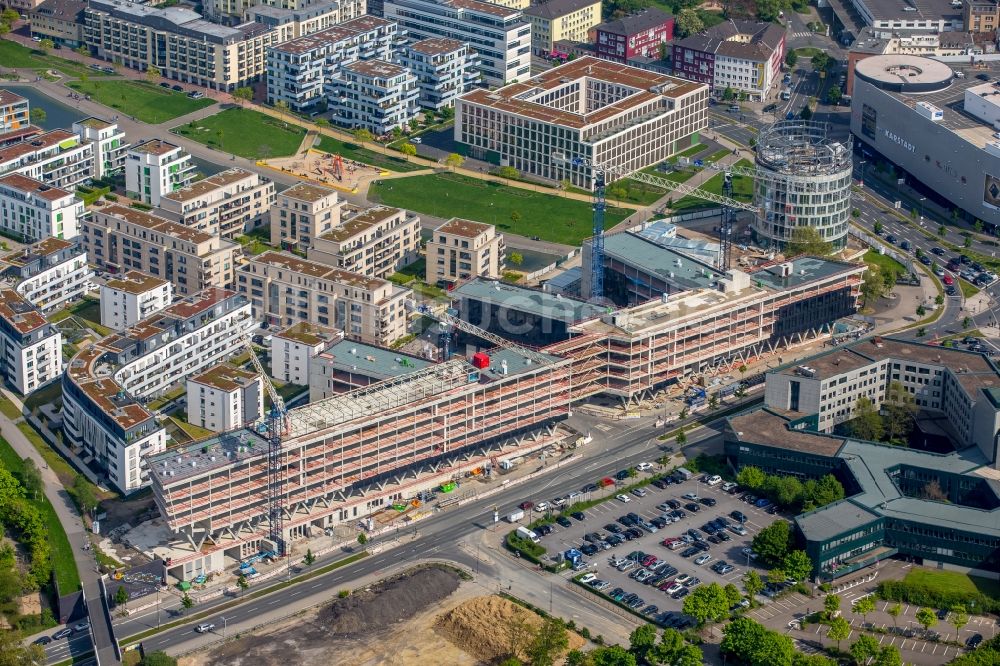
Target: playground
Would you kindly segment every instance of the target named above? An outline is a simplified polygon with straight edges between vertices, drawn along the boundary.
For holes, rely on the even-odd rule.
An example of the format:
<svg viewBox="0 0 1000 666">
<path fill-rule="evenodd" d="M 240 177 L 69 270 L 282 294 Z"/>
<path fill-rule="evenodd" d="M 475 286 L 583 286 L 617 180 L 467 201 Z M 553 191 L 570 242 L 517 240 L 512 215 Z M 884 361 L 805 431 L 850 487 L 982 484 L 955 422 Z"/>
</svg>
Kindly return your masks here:
<svg viewBox="0 0 1000 666">
<path fill-rule="evenodd" d="M 358 190 L 360 184 L 390 174 L 387 171 L 364 163 L 344 158 L 340 156 L 310 148 L 306 151 L 290 157 L 267 160 L 267 165 L 293 175 L 344 191 L 353 192 Z"/>
</svg>

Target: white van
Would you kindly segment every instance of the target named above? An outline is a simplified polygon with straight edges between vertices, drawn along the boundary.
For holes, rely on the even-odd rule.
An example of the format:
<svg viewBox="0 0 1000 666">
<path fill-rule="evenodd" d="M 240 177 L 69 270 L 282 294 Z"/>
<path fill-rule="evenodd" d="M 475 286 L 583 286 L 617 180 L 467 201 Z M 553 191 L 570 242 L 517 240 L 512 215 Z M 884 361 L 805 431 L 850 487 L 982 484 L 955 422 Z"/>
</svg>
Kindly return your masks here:
<svg viewBox="0 0 1000 666">
<path fill-rule="evenodd" d="M 782 100 L 789 100 L 791 96 L 791 92 L 789 89 L 786 89 L 782 90 L 781 95 L 780 95 Z"/>
<path fill-rule="evenodd" d="M 532 530 L 522 526 L 517 528 L 516 533 L 518 537 L 529 540 L 536 544 L 540 542 L 538 535 Z"/>
</svg>

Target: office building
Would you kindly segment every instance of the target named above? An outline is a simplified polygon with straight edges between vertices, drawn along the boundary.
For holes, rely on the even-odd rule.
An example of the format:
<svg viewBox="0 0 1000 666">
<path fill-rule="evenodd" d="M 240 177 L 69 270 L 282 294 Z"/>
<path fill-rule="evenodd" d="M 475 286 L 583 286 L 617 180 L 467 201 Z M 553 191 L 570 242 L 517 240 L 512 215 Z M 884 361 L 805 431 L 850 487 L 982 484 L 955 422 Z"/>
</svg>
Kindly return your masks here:
<svg viewBox="0 0 1000 666">
<path fill-rule="evenodd" d="M 333 342 L 343 339 L 343 331 L 306 322 L 300 322 L 282 331 L 271 335 L 270 347 L 271 357 L 271 376 L 279 381 L 308 387 L 311 370 L 315 357 Z"/>
<path fill-rule="evenodd" d="M 555 42 L 566 40 L 574 42 L 589 42 L 589 32 L 601 23 L 601 8 L 602 4 L 600 0 L 549 0 L 523 9 L 524 17 L 532 24 L 531 40 L 532 52 L 538 56 L 548 56 L 552 54 Z"/>
<path fill-rule="evenodd" d="M 80 221 L 84 215 L 84 204 L 75 194 L 60 188 L 48 185 L 17 173 L 0 176 L 0 229 L 29 243 L 52 237 L 62 239 L 72 239 L 78 235 Z"/>
<path fill-rule="evenodd" d="M 59 376 L 63 369 L 62 348 L 62 335 L 56 327 L 48 323 L 36 307 L 13 289 L 1 289 L 0 294 L 0 375 L 10 387 L 22 395 L 26 395 Z"/>
<path fill-rule="evenodd" d="M 203 372 L 188 378 L 186 389 L 188 423 L 216 432 L 222 432 L 250 426 L 264 415 L 264 389 L 261 374 L 223 363 L 214 366 Z"/>
<path fill-rule="evenodd" d="M 967 220 L 983 220 L 987 226 L 1000 226 L 1000 142 L 995 137 L 994 118 L 1000 117 L 1000 96 L 994 93 L 1000 89 L 972 77 L 957 79 L 949 65 L 932 59 L 905 55 L 885 55 L 866 58 L 856 64 L 851 112 L 851 130 L 862 150 L 870 155 L 865 161 L 870 165 L 880 158 L 895 164 L 898 172 L 907 174 L 909 184 L 917 188 L 922 195 L 950 209 L 958 209 Z M 862 180 L 867 169 L 862 163 Z"/>
<path fill-rule="evenodd" d="M 417 260 L 420 243 L 420 218 L 414 213 L 400 209 L 380 206 L 364 210 L 351 209 L 343 212 L 341 223 L 334 229 L 313 239 L 307 255 L 310 260 L 369 277 L 385 278 Z"/>
<path fill-rule="evenodd" d="M 416 40 L 438 37 L 451 39 L 470 44 L 479 55 L 479 67 L 484 85 L 499 86 L 529 78 L 531 67 L 531 25 L 524 19 L 521 10 L 477 0 L 384 0 L 384 18 L 397 22 L 401 29 L 405 29 L 409 38 Z"/>
<path fill-rule="evenodd" d="M 271 244 L 285 249 L 305 251 L 311 246 L 313 238 L 321 236 L 340 226 L 343 202 L 340 201 L 336 190 L 315 184 L 300 182 L 277 194 L 270 212 L 270 224 Z"/>
<path fill-rule="evenodd" d="M 454 135 L 459 151 L 474 158 L 512 166 L 524 174 L 556 182 L 568 179 L 572 185 L 590 190 L 594 185 L 594 171 L 581 160 L 631 172 L 653 165 L 692 145 L 707 122 L 708 86 L 586 56 L 549 70 L 522 83 L 509 85 L 494 91 L 478 90 L 463 95 L 457 102 Z"/>
<path fill-rule="evenodd" d="M 151 139 L 129 148 L 125 168 L 127 195 L 148 205 L 159 206 L 163 196 L 186 187 L 195 177 L 195 167 L 189 154 L 178 146 L 158 139 Z"/>
<path fill-rule="evenodd" d="M 49 237 L 32 245 L 23 248 L 0 258 L 0 275 L 14 282 L 14 290 L 25 299 L 44 312 L 54 310 L 83 297 L 92 287 L 93 272 L 88 264 L 86 252 L 75 242 L 53 237 Z"/>
<path fill-rule="evenodd" d="M 266 252 L 249 259 L 238 271 L 238 290 L 251 301 L 255 317 L 275 326 L 289 326 L 303 321 L 343 330 L 346 338 L 355 339 L 372 344 L 388 346 L 407 333 L 404 303 L 413 292 L 385 280 L 338 269 L 286 253 Z"/>
<path fill-rule="evenodd" d="M 25 140 L 10 144 L 0 149 L 0 174 L 16 173 L 36 180 L 50 187 L 73 191 L 80 185 L 88 183 L 95 175 L 94 148 L 93 144 L 81 140 L 78 134 L 62 129 L 58 129 L 32 136 Z"/>
<path fill-rule="evenodd" d="M 870 57 L 880 55 L 909 55 L 940 59 L 945 62 L 968 59 L 975 60 L 986 53 L 984 46 L 975 40 L 981 36 L 971 32 L 959 31 L 940 33 L 914 33 L 903 31 L 882 31 L 866 26 L 851 45 L 848 57 L 846 72 L 847 77 L 844 91 L 848 102 L 853 94 L 854 74 L 856 63 Z"/>
<path fill-rule="evenodd" d="M 891 0 L 831 0 L 829 7 L 832 11 L 831 33 L 845 45 L 851 43 L 865 27 L 871 27 L 879 31 L 918 34 L 943 33 L 963 30 L 963 3 L 959 0 L 928 0 L 918 3 L 898 3 Z"/>
<path fill-rule="evenodd" d="M 30 105 L 28 99 L 7 90 L 0 90 L 0 147 L 6 146 L 42 132 L 40 128 L 31 125 L 30 118 Z"/>
<path fill-rule="evenodd" d="M 257 173 L 240 168 L 231 168 L 162 195 L 159 202 L 160 210 L 156 212 L 165 217 L 202 232 L 231 239 L 248 232 L 262 225 L 274 202 L 274 184 Z"/>
<path fill-rule="evenodd" d="M 131 270 L 106 281 L 100 288 L 101 324 L 115 331 L 121 331 L 134 326 L 142 320 L 150 317 L 168 307 L 173 302 L 173 284 L 166 280 L 148 275 L 135 270 Z"/>
<path fill-rule="evenodd" d="M 633 15 L 628 16 L 596 26 L 594 32 L 594 55 L 604 60 L 626 64 L 642 59 L 662 59 L 661 54 L 674 38 L 674 17 L 656 7 L 649 7 Z M 592 40 L 577 39 L 572 41 L 580 42 Z"/>
<path fill-rule="evenodd" d="M 81 239 L 91 261 L 100 268 L 114 272 L 137 271 L 173 282 L 175 294 L 182 297 L 195 294 L 211 287 L 233 287 L 236 262 L 243 252 L 237 243 L 208 234 L 136 209 L 115 205 L 95 208 L 92 215 L 82 226 Z"/>
<path fill-rule="evenodd" d="M 785 26 L 730 19 L 713 27 L 674 42 L 672 46 L 672 67 L 675 75 L 709 85 L 714 95 L 721 97 L 727 90 L 755 101 L 763 101 L 780 87 L 781 71 L 785 57 Z"/>
<path fill-rule="evenodd" d="M 68 48 L 77 48 L 84 43 L 84 11 L 87 6 L 86 0 L 45 0 L 28 11 L 31 35 L 43 39 L 50 39 L 55 44 Z"/>
<path fill-rule="evenodd" d="M 412 372 L 422 370 L 433 365 L 433 361 L 394 350 L 368 345 L 350 339 L 331 342 L 310 360 L 309 371 L 310 402 L 317 402 L 335 395 L 346 393 L 380 382 L 397 378 Z"/>
<path fill-rule="evenodd" d="M 426 245 L 426 281 L 430 284 L 453 284 L 478 277 L 500 278 L 506 258 L 504 236 L 496 234 L 495 226 L 457 218 L 452 218 L 434 230 Z"/>
<path fill-rule="evenodd" d="M 419 91 L 418 103 L 420 107 L 438 110 L 454 106 L 457 98 L 474 87 L 480 78 L 477 52 L 469 45 L 454 39 L 442 38 L 428 38 L 406 45 L 398 57 L 398 62 L 412 73 L 416 78 Z"/>
<path fill-rule="evenodd" d="M 121 173 L 124 168 L 129 145 L 126 140 L 124 132 L 114 123 L 95 117 L 89 117 L 73 123 L 72 130 L 79 135 L 82 141 L 91 145 L 93 154 L 93 165 L 92 178 L 101 179 Z"/>
</svg>

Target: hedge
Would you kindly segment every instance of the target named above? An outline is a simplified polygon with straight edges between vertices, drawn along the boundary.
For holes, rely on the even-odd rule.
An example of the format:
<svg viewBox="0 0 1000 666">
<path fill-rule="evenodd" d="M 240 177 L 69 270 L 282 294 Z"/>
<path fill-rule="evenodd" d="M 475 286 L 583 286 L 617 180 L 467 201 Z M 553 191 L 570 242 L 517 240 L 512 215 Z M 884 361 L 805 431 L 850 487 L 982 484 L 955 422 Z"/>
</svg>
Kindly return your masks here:
<svg viewBox="0 0 1000 666">
<path fill-rule="evenodd" d="M 1000 611 L 1000 601 L 981 593 L 970 593 L 958 590 L 936 589 L 930 586 L 901 580 L 889 580 L 880 582 L 877 589 L 877 594 L 881 599 L 934 608 L 950 608 L 955 605 L 960 605 L 968 609 L 973 601 L 976 613 L 996 612 Z"/>
</svg>

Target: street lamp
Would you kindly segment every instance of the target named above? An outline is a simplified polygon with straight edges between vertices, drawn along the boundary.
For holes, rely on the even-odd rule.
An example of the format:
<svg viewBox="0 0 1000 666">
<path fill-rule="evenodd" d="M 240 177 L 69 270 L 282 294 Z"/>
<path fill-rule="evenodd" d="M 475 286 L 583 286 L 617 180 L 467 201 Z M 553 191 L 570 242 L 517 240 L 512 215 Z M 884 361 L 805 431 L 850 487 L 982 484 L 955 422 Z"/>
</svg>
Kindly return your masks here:
<svg viewBox="0 0 1000 666">
<path fill-rule="evenodd" d="M 924 202 L 926 199 L 926 197 L 921 197 L 919 198 L 920 208 L 920 219 L 921 223 L 923 222 L 924 212 Z"/>
<path fill-rule="evenodd" d="M 864 169 L 867 162 L 866 160 L 861 160 L 859 164 L 860 168 L 860 186 L 863 190 L 864 186 Z"/>
<path fill-rule="evenodd" d="M 224 631 L 223 636 L 225 639 L 227 632 L 227 618 L 223 616 L 220 619 L 223 621 L 224 625 Z"/>
</svg>

